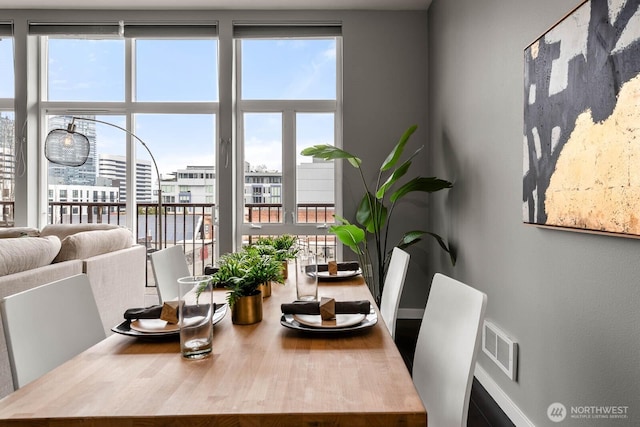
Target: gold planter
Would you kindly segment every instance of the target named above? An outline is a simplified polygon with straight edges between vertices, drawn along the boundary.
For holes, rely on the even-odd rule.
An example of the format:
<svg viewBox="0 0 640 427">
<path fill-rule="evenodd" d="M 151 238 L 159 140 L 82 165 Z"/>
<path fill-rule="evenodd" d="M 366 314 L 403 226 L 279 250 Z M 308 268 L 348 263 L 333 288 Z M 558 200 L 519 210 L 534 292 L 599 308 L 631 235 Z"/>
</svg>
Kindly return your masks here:
<svg viewBox="0 0 640 427">
<path fill-rule="evenodd" d="M 260 285 L 259 286 L 259 290 L 261 291 L 262 295 L 263 298 L 270 297 L 271 295 L 272 285 L 271 281 L 266 281 L 268 282 L 264 282 Z"/>
<path fill-rule="evenodd" d="M 235 303 L 231 309 L 232 319 L 232 324 L 245 325 L 253 324 L 262 321 L 262 294 L 259 292 L 254 295 L 240 297 Z"/>
<path fill-rule="evenodd" d="M 289 264 L 287 260 L 283 261 L 282 260 L 282 265 L 283 271 L 282 269 L 283 277 L 286 280 L 288 277 L 288 264 Z"/>
</svg>

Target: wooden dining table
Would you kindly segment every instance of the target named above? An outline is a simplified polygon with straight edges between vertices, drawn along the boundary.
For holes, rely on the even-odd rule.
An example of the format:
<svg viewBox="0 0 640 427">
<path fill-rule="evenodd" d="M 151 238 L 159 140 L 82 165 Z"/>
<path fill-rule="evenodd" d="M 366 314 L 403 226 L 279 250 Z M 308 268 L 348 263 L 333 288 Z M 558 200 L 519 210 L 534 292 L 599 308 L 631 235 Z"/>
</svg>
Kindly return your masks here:
<svg viewBox="0 0 640 427">
<path fill-rule="evenodd" d="M 287 328 L 281 325 L 281 304 L 295 300 L 295 283 L 273 284 L 272 295 L 263 301 L 263 321 L 252 325 L 233 325 L 230 312 L 214 327 L 213 356 L 200 360 L 189 360 L 180 356 L 179 339 L 152 340 L 114 334 L 38 379 L 0 400 L 0 426 L 75 426 L 101 427 L 128 426 L 363 426 L 427 426 L 427 414 L 404 362 L 377 309 L 378 322 L 372 327 L 344 333 L 318 333 Z M 320 282 L 318 294 L 338 301 L 373 299 L 361 276 L 347 280 Z M 225 290 L 214 290 L 214 301 L 225 303 Z"/>
</svg>

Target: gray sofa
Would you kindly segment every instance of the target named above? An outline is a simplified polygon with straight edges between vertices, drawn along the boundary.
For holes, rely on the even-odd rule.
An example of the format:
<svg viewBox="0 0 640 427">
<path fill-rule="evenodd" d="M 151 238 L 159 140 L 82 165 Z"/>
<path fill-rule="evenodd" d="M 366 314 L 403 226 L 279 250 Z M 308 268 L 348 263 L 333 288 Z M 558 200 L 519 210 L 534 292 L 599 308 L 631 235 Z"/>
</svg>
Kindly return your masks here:
<svg viewBox="0 0 640 427">
<path fill-rule="evenodd" d="M 146 250 L 144 246 L 133 245 L 133 238 L 129 230 L 109 224 L 79 224 L 75 225 L 52 225 L 44 227 L 41 231 L 29 228 L 0 229 L 0 299 L 13 294 L 53 281 L 81 273 L 87 273 L 106 334 L 111 334 L 110 329 L 122 321 L 124 312 L 127 308 L 144 306 L 144 290 L 146 262 Z M 13 391 L 12 380 L 2 322 L 0 318 L 0 398 Z"/>
</svg>

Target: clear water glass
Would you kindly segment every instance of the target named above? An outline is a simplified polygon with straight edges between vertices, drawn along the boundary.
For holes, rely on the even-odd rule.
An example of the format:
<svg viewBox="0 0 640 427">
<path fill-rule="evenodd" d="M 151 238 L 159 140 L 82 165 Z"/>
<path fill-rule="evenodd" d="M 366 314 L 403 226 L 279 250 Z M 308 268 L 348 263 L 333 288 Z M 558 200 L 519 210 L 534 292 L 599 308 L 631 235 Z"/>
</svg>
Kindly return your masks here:
<svg viewBox="0 0 640 427">
<path fill-rule="evenodd" d="M 296 282 L 297 300 L 308 301 L 313 301 L 317 300 L 318 292 L 318 278 L 317 274 L 318 270 L 315 254 L 301 251 L 296 255 Z"/>
<path fill-rule="evenodd" d="M 211 276 L 204 275 L 202 276 L 189 276 L 178 279 L 179 295 L 179 310 L 180 344 L 182 356 L 189 359 L 201 359 L 210 355 L 212 351 L 213 327 L 212 321 L 214 309 Z"/>
</svg>

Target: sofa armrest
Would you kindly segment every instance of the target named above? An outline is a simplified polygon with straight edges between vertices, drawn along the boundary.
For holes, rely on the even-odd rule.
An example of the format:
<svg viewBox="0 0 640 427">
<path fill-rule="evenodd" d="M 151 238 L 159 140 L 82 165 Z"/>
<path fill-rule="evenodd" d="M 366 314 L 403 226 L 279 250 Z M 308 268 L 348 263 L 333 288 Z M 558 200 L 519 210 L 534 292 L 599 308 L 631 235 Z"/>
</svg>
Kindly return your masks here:
<svg viewBox="0 0 640 427">
<path fill-rule="evenodd" d="M 83 270 L 89 278 L 106 334 L 111 335 L 111 328 L 124 320 L 123 314 L 126 309 L 134 307 L 144 307 L 144 295 L 146 264 L 146 247 L 139 245 L 135 245 L 129 248 L 91 257 L 83 260 Z"/>
</svg>

